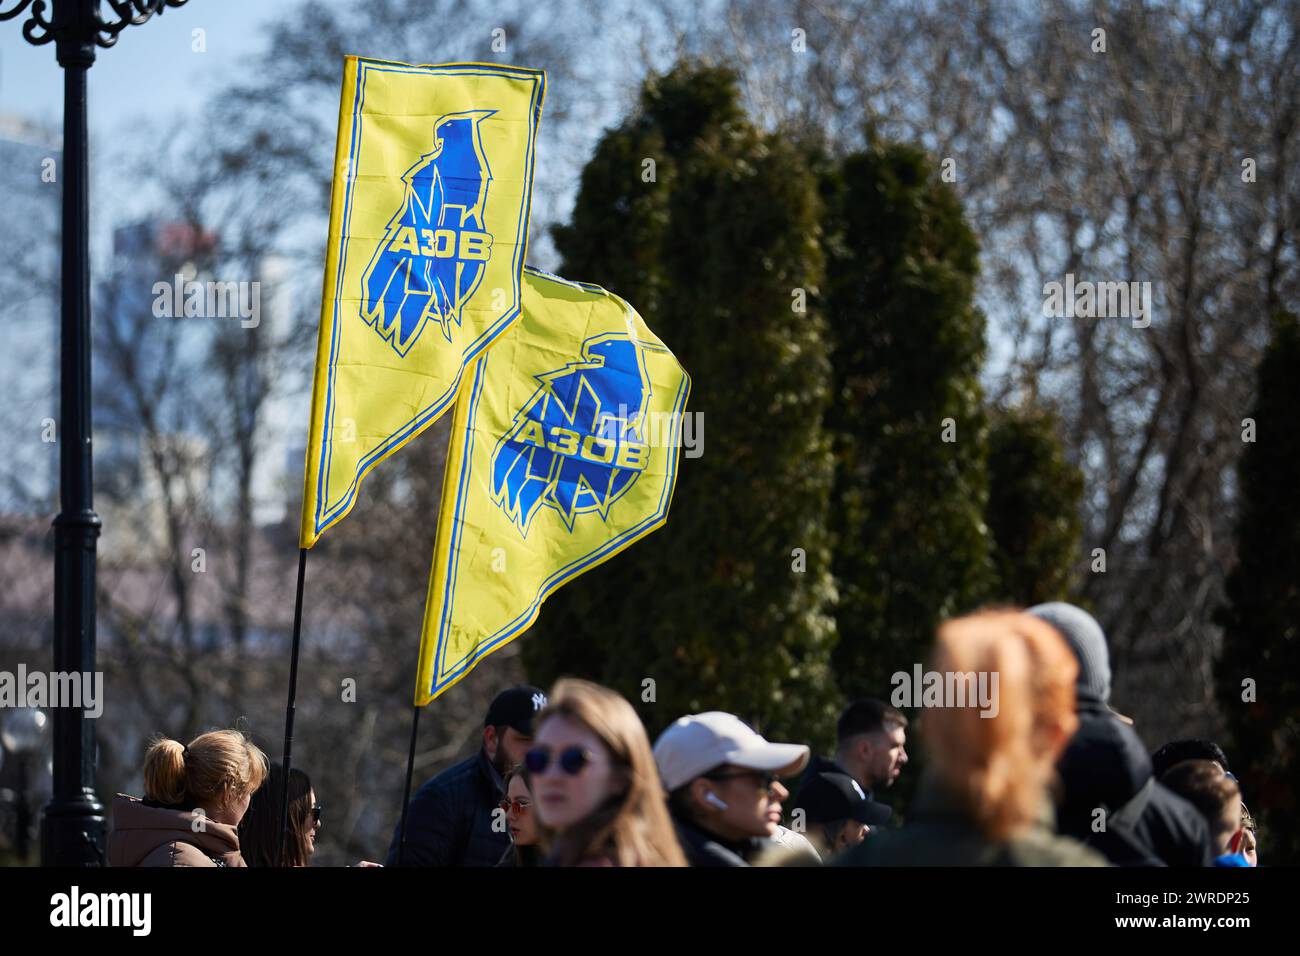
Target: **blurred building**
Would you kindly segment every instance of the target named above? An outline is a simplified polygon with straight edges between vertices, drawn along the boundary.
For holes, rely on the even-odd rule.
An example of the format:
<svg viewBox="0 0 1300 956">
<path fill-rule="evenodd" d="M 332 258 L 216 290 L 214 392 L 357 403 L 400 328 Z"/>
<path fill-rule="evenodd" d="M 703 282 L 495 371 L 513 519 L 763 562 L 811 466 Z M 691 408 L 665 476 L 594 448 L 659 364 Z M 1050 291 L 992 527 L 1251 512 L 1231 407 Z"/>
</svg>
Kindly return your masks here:
<svg viewBox="0 0 1300 956">
<path fill-rule="evenodd" d="M 5 402 L 0 404 L 0 431 L 6 435 L 5 454 L 0 459 L 0 514 L 52 516 L 57 508 L 58 453 L 57 433 L 49 426 L 58 419 L 59 299 L 59 251 L 62 157 L 59 133 L 16 116 L 0 113 L 0 196 L 4 196 L 3 221 L 5 255 L 0 258 L 0 324 L 5 329 L 4 348 L 0 350 L 0 379 L 5 385 Z"/>
<path fill-rule="evenodd" d="M 97 285 L 95 402 L 96 484 L 112 501 L 138 501 L 139 506 L 127 517 L 141 535 L 160 520 L 157 505 L 165 482 L 155 466 L 160 453 L 187 477 L 186 490 L 200 492 L 215 509 L 229 509 L 237 495 L 239 482 L 221 453 L 229 436 L 218 432 L 225 411 L 217 404 L 231 399 L 212 370 L 215 336 L 263 335 L 263 342 L 275 342 L 287 335 L 290 318 L 284 291 L 288 284 L 287 265 L 277 257 L 265 257 L 249 272 L 228 275 L 221 263 L 220 236 L 185 222 L 156 217 L 120 226 L 113 231 L 111 265 Z M 255 437 L 259 452 L 252 480 L 253 521 L 258 526 L 284 521 L 286 487 L 301 481 L 301 462 L 290 468 L 281 450 L 296 432 L 305 432 L 305 421 L 298 421 L 301 402 L 279 391 L 263 404 Z M 238 316 L 185 316 L 177 307 L 190 285 L 243 282 L 257 286 L 258 312 L 256 328 L 243 328 Z M 123 392 L 134 384 L 159 397 L 145 421 L 138 394 Z M 165 450 L 141 439 L 147 425 L 157 437 L 166 436 Z M 164 382 L 163 374 L 171 367 L 186 369 L 189 375 Z M 125 381 L 134 374 L 140 382 Z"/>
</svg>

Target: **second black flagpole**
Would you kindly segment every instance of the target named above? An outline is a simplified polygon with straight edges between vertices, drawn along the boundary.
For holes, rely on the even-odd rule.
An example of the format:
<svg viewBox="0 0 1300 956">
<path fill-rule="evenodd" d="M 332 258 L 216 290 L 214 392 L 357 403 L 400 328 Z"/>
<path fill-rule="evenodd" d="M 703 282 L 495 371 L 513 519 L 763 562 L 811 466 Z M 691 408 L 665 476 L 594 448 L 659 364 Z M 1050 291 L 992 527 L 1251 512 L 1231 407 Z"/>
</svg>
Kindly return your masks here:
<svg viewBox="0 0 1300 956">
<path fill-rule="evenodd" d="M 408 759 L 399 828 L 396 861 L 397 866 L 402 866 L 406 836 L 406 827 L 417 741 L 419 716 L 422 708 L 417 704 L 413 706 L 413 714 Z"/>
<path fill-rule="evenodd" d="M 302 612 L 307 554 L 307 548 L 300 547 L 295 604 L 289 683 L 285 722 L 285 733 L 283 751 L 283 794 L 280 814 L 279 841 L 277 853 L 277 863 L 283 867 L 288 833 L 289 781 L 295 710 L 297 676 L 300 646 Z"/>
</svg>

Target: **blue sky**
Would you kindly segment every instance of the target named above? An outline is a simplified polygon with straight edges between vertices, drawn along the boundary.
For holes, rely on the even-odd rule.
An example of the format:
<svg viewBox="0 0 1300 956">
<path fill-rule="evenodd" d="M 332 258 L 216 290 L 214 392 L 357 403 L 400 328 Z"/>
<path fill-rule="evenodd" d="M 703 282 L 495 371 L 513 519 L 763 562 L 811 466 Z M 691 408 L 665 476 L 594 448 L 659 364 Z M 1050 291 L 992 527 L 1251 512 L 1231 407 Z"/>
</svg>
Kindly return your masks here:
<svg viewBox="0 0 1300 956">
<path fill-rule="evenodd" d="M 285 0 L 191 0 L 183 7 L 167 10 L 146 23 L 125 28 L 114 48 L 97 50 L 97 59 L 89 74 L 89 114 L 92 137 L 143 116 L 184 112 L 227 80 L 243 58 L 259 50 L 265 35 L 259 28 L 293 5 Z M 63 79 L 52 42 L 35 48 L 23 39 L 20 28 L 24 18 L 0 23 L 0 111 L 56 127 L 61 125 Z M 193 52 L 193 30 L 203 29 L 206 53 Z"/>
</svg>

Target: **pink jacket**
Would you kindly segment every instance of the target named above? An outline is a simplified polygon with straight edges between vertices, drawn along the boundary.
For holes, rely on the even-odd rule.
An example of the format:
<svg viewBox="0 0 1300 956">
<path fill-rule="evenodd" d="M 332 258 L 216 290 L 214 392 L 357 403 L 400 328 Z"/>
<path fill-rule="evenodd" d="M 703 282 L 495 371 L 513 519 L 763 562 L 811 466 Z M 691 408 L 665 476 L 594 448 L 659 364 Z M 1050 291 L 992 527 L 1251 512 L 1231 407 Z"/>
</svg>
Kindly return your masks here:
<svg viewBox="0 0 1300 956">
<path fill-rule="evenodd" d="M 240 852 L 237 827 L 207 819 L 195 824 L 202 816 L 194 810 L 178 810 L 147 806 L 138 798 L 119 793 L 114 799 L 112 809 L 112 829 L 108 838 L 108 866 L 120 867 L 246 867 Z"/>
</svg>

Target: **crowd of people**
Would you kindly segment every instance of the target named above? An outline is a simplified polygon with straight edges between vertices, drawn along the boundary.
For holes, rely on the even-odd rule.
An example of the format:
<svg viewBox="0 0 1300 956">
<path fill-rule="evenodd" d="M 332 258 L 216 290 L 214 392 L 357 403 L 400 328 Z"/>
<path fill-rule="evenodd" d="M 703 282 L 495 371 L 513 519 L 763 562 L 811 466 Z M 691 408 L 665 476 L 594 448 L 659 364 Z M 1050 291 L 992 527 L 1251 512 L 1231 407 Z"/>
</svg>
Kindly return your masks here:
<svg viewBox="0 0 1300 956">
<path fill-rule="evenodd" d="M 586 680 L 563 678 L 547 693 L 528 684 L 505 689 L 486 712 L 479 751 L 422 784 L 398 824 L 383 866 L 735 866 L 769 865 L 1256 866 L 1259 852 L 1256 829 L 1222 749 L 1209 740 L 1178 739 L 1149 754 L 1129 720 L 1110 707 L 1111 673 L 1106 639 L 1096 619 L 1076 606 L 1053 602 L 1024 611 L 988 610 L 947 621 L 938 630 L 929 666 L 942 675 L 996 674 L 996 708 L 974 702 L 924 707 L 918 725 L 928 759 L 903 823 L 881 797 L 906 772 L 909 719 L 902 711 L 876 698 L 852 701 L 837 720 L 835 754 L 819 758 L 805 744 L 769 741 L 736 715 L 717 711 L 681 716 L 652 741 L 632 705 L 616 692 Z M 187 744 L 160 738 L 144 756 L 144 799 L 120 795 L 114 800 L 108 862 L 114 866 L 306 866 L 314 852 L 322 813 L 307 773 L 294 769 L 287 779 L 243 733 L 224 729 L 203 734 Z M 279 840 L 287 785 L 288 839 Z"/>
</svg>

